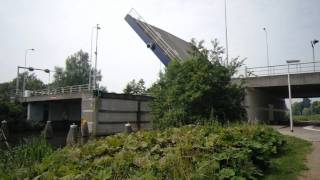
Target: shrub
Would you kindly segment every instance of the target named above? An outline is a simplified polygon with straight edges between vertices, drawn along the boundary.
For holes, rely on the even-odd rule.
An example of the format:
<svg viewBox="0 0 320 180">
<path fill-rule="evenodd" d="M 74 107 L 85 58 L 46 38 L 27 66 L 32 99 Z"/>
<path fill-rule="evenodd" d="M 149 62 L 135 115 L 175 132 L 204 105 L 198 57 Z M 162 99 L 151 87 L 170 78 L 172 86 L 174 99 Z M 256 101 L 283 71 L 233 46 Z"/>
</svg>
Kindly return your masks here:
<svg viewBox="0 0 320 180">
<path fill-rule="evenodd" d="M 153 124 L 155 128 L 177 127 L 182 125 L 191 124 L 205 123 L 211 120 L 216 119 L 222 122 L 242 119 L 244 115 L 244 108 L 241 106 L 244 99 L 244 90 L 240 85 L 231 84 L 231 78 L 242 63 L 237 58 L 232 60 L 230 64 L 224 65 L 221 61 L 223 52 L 216 41 L 212 41 L 215 49 L 209 51 L 205 49 L 200 45 L 197 47 L 194 45 L 195 50 L 191 54 L 191 58 L 183 62 L 172 61 L 165 70 L 164 74 L 160 74 L 160 78 L 158 82 L 153 85 L 150 90 L 151 94 L 154 98 L 151 104 L 152 108 L 153 120 Z"/>
<path fill-rule="evenodd" d="M 34 167 L 35 177 L 42 179 L 55 179 L 59 178 L 74 179 L 253 179 L 260 178 L 269 166 L 270 159 L 281 151 L 284 141 L 283 137 L 277 132 L 271 128 L 264 126 L 241 125 L 227 128 L 222 128 L 217 125 L 207 125 L 203 126 L 189 125 L 179 128 L 172 128 L 162 131 L 143 131 L 130 134 L 119 134 L 103 138 L 78 147 L 70 147 L 58 150 L 51 155 L 47 157 L 39 164 Z"/>
</svg>

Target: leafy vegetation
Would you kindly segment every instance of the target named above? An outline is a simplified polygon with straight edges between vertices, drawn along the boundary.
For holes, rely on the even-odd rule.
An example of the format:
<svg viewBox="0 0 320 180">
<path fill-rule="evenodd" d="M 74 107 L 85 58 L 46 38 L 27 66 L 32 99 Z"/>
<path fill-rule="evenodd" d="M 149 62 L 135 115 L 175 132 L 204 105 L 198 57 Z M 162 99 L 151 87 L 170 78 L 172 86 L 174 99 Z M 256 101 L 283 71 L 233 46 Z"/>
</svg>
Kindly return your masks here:
<svg viewBox="0 0 320 180">
<path fill-rule="evenodd" d="M 311 143 L 307 141 L 297 138 L 289 136 L 285 136 L 286 143 L 283 148 L 283 154 L 286 154 L 272 159 L 271 162 L 272 165 L 264 179 L 269 180 L 292 180 L 297 179 L 297 177 L 301 171 L 306 169 L 307 168 L 305 164 L 304 165 L 306 155 L 311 152 Z"/>
<path fill-rule="evenodd" d="M 131 134 L 119 134 L 92 141 L 85 145 L 77 147 L 69 147 L 58 150 L 49 156 L 44 158 L 40 164 L 34 164 L 31 171 L 25 172 L 24 177 L 44 179 L 55 179 L 59 178 L 72 179 L 254 179 L 262 177 L 265 171 L 270 165 L 270 161 L 272 157 L 280 153 L 285 142 L 282 136 L 278 132 L 271 128 L 264 126 L 240 125 L 224 128 L 218 125 L 189 125 L 178 128 L 171 128 L 161 131 L 142 131 Z"/>
<path fill-rule="evenodd" d="M 27 123 L 26 118 L 26 113 L 27 111 L 26 106 L 16 102 L 11 102 L 11 101 L 10 97 L 15 93 L 16 89 L 16 84 L 17 78 L 12 79 L 14 80 L 8 82 L 2 83 L 0 83 L 0 120 L 6 120 L 8 123 L 10 129 L 13 130 L 25 130 L 27 126 L 31 128 L 31 126 Z M 26 82 L 26 89 L 31 90 L 37 89 L 41 89 L 45 87 L 44 83 L 33 74 L 26 74 L 27 79 Z M 21 90 L 23 82 L 23 78 L 24 74 L 22 73 L 23 74 L 19 74 L 19 84 L 20 90 Z"/>
<path fill-rule="evenodd" d="M 19 145 L 9 149 L 10 150 L 5 150 L 0 148 L 0 179 L 21 179 L 32 170 L 33 165 L 38 163 L 45 157 L 51 154 L 53 151 L 50 145 L 46 141 L 45 139 L 40 137 L 41 138 L 35 138 L 27 139 Z"/>
<path fill-rule="evenodd" d="M 134 78 L 133 80 L 129 82 L 123 90 L 124 95 L 125 94 L 140 95 L 145 95 L 147 92 L 145 85 L 145 83 L 143 79 L 140 79 L 137 83 Z"/>
<path fill-rule="evenodd" d="M 239 61 L 238 58 L 230 59 L 230 64 L 225 64 L 222 60 L 223 48 L 219 46 L 217 40 L 212 41 L 213 49 L 209 51 L 203 47 L 201 41 L 198 45 L 193 41 L 193 51 L 190 53 L 192 58 L 180 63 L 176 61 L 171 62 L 165 70 L 164 74 L 160 74 L 160 79 L 150 89 L 151 95 L 155 98 L 152 102 L 152 112 L 154 117 L 153 124 L 155 128 L 177 127 L 188 124 L 205 123 L 211 120 L 216 119 L 223 122 L 241 119 L 245 113 L 242 103 L 244 98 L 244 90 L 241 86 L 231 83 L 231 77 L 241 65 L 243 61 Z"/>
<path fill-rule="evenodd" d="M 311 100 L 308 98 L 302 98 L 304 99 L 300 102 L 297 102 L 293 103 L 292 107 L 293 115 L 295 115 L 299 116 L 304 115 L 308 116 L 311 115 L 320 114 L 320 101 L 313 101 L 311 104 Z"/>
</svg>

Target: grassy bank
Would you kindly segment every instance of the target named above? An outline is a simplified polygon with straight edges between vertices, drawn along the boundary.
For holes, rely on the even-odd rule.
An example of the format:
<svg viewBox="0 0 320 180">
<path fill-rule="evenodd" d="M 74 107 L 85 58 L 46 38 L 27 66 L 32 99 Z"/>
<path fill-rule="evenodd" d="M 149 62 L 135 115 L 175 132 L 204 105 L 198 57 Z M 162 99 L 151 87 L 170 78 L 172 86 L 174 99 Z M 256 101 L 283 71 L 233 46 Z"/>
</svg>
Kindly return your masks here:
<svg viewBox="0 0 320 180">
<path fill-rule="evenodd" d="M 37 177 L 41 179 L 55 179 L 59 178 L 74 179 L 180 179 L 250 179 L 261 178 L 270 166 L 270 160 L 275 156 L 282 152 L 285 142 L 283 136 L 271 128 L 264 126 L 240 125 L 224 128 L 218 125 L 212 126 L 197 126 L 193 125 L 179 128 L 172 128 L 162 131 L 151 131 L 139 132 L 128 135 L 126 134 L 119 134 L 103 138 L 89 143 L 83 146 L 60 149 L 44 159 L 41 163 L 33 166 L 31 171 L 28 172 L 23 176 L 31 178 Z"/>
<path fill-rule="evenodd" d="M 179 128 L 172 128 L 162 131 L 145 131 L 129 134 L 119 134 L 95 140 L 81 146 L 63 148 L 52 152 L 43 139 L 34 140 L 30 143 L 22 145 L 11 151 L 1 152 L 0 161 L 0 179 L 33 179 L 58 179 L 62 178 L 69 179 L 263 179 L 295 179 L 301 170 L 305 169 L 303 161 L 310 149 L 310 143 L 299 139 L 282 135 L 270 127 L 253 125 L 239 125 L 228 127 L 222 127 L 218 125 L 190 125 Z"/>
<path fill-rule="evenodd" d="M 26 139 L 16 146 L 8 149 L 4 147 L 4 148 L 0 149 L 0 179 L 22 179 L 27 174 L 33 170 L 33 165 L 41 162 L 43 158 L 51 154 L 53 151 L 52 147 L 48 144 L 44 138 L 40 137 L 31 137 L 33 138 Z"/>
<path fill-rule="evenodd" d="M 284 147 L 284 152 L 279 156 L 271 160 L 272 164 L 271 168 L 267 173 L 265 179 L 270 180 L 279 180 L 277 179 L 286 180 L 292 180 L 297 179 L 298 176 L 301 172 L 307 168 L 305 164 L 304 164 L 306 157 L 311 151 L 311 143 L 307 141 L 297 138 L 289 136 L 285 136 L 286 143 Z"/>
</svg>

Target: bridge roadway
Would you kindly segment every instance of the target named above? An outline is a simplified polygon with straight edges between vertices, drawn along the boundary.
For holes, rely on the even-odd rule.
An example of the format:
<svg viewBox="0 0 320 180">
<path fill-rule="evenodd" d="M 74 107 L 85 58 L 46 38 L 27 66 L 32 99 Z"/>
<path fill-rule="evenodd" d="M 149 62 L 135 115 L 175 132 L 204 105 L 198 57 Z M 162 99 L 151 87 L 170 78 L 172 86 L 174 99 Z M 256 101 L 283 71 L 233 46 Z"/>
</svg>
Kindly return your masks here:
<svg viewBox="0 0 320 180">
<path fill-rule="evenodd" d="M 32 96 L 19 99 L 23 102 L 28 104 L 28 119 L 39 121 L 43 121 L 47 120 L 56 121 L 67 118 L 72 121 L 79 121 L 83 119 L 93 123 L 93 128 L 96 135 L 102 135 L 106 133 L 112 133 L 120 131 L 124 123 L 141 121 L 143 124 L 149 122 L 149 113 L 151 110 L 147 103 L 152 98 L 147 96 L 137 96 L 118 94 L 104 93 L 102 97 L 95 97 L 91 91 L 77 87 L 73 89 L 68 87 L 69 91 L 63 90 L 52 90 L 45 94 L 46 90 L 36 93 Z M 253 122 L 262 121 L 266 122 L 271 121 L 279 121 L 286 118 L 287 108 L 284 100 L 288 97 L 288 75 L 282 74 L 259 76 L 251 76 L 244 78 L 237 78 L 232 80 L 233 83 L 244 83 L 246 94 L 244 104 L 246 108 L 248 121 Z M 313 72 L 303 73 L 295 72 L 294 74 L 290 74 L 292 94 L 292 98 L 305 98 L 320 97 L 320 72 Z M 118 123 L 117 127 L 109 128 L 108 125 Z M 140 124 L 135 127 L 140 128 Z"/>
<path fill-rule="evenodd" d="M 252 77 L 233 79 L 233 83 L 242 83 L 246 88 L 246 93 L 245 100 L 244 104 L 247 110 L 248 120 L 252 122 L 257 121 L 275 121 L 284 119 L 287 109 L 285 102 L 285 99 L 288 98 L 288 75 L 286 74 L 275 75 L 263 76 Z M 302 73 L 290 74 L 291 90 L 292 94 L 292 98 L 305 98 L 320 97 L 320 72 L 311 72 L 309 73 Z"/>
</svg>

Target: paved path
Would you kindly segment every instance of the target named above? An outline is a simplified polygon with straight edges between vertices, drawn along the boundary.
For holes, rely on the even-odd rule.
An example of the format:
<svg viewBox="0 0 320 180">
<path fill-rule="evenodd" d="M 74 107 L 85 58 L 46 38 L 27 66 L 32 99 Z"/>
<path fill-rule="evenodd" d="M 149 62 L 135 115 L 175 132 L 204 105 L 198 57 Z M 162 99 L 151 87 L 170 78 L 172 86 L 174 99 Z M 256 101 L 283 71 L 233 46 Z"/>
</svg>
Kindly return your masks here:
<svg viewBox="0 0 320 180">
<path fill-rule="evenodd" d="M 294 127 L 294 132 L 291 132 L 289 127 L 283 126 L 272 126 L 277 129 L 283 134 L 290 135 L 310 141 L 313 143 L 313 152 L 307 156 L 307 164 L 308 170 L 303 172 L 299 178 L 299 180 L 320 180 L 320 127 L 311 126 L 301 127 Z"/>
</svg>

